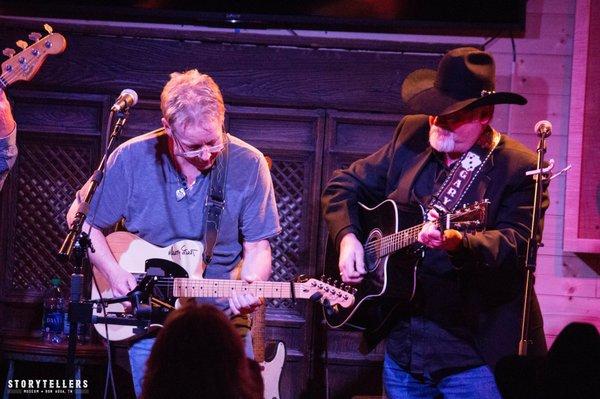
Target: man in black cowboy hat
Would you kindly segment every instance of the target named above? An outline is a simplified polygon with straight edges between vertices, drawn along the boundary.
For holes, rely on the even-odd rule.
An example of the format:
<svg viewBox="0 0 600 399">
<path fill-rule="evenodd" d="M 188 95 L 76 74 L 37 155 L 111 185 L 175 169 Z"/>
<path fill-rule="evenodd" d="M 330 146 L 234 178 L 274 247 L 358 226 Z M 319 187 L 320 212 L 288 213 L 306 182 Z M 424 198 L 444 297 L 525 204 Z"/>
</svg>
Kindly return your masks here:
<svg viewBox="0 0 600 399">
<path fill-rule="evenodd" d="M 442 59 L 437 70 L 418 70 L 408 76 L 402 85 L 402 96 L 405 103 L 421 114 L 403 117 L 392 140 L 374 154 L 355 162 L 347 169 L 336 171 L 323 193 L 322 202 L 329 231 L 339 250 L 339 270 L 344 282 L 357 284 L 369 277 L 364 262 L 363 236 L 357 210 L 359 201 L 371 207 L 388 198 L 403 208 L 421 205 L 426 209 L 429 220 L 435 220 L 443 212 L 451 212 L 464 204 L 490 199 L 485 231 L 466 234 L 453 229 L 439 231 L 433 222 L 426 223 L 417 236 L 425 251 L 417 266 L 416 295 L 408 306 L 401 307 L 388 331 L 384 367 L 384 387 L 388 397 L 500 398 L 493 376 L 493 367 L 501 357 L 516 353 L 519 339 L 524 276 L 524 254 L 530 230 L 534 181 L 524 173 L 535 168 L 535 154 L 515 140 L 494 130 L 490 125 L 495 104 L 526 104 L 526 99 L 515 93 L 495 91 L 495 67 L 492 55 L 474 48 L 460 48 L 449 51 Z M 539 305 L 534 297 L 532 310 L 529 354 L 543 354 L 546 348 Z M 544 191 L 543 208 L 548 208 L 548 198 Z"/>
</svg>

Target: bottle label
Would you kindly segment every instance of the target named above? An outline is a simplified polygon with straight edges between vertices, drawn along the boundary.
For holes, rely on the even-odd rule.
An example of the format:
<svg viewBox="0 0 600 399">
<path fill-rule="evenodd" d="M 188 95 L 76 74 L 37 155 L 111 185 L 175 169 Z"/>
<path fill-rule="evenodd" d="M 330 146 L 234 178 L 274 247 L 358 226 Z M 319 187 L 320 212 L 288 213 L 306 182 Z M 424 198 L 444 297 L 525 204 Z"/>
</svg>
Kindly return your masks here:
<svg viewBox="0 0 600 399">
<path fill-rule="evenodd" d="M 53 311 L 49 312 L 45 315 L 44 322 L 44 332 L 50 332 L 57 333 L 59 334 L 63 332 L 64 314 L 62 311 Z"/>
</svg>

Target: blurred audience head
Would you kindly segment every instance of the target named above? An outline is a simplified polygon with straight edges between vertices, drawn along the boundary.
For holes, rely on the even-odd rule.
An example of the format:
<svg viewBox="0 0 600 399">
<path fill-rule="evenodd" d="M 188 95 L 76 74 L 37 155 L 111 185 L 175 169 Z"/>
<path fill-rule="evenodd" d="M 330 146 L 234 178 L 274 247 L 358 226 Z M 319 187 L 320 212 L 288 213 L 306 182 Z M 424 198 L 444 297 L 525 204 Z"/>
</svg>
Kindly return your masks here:
<svg viewBox="0 0 600 399">
<path fill-rule="evenodd" d="M 165 398 L 209 398 L 262 399 L 263 387 L 259 369 L 255 365 L 251 365 L 245 354 L 242 339 L 229 320 L 222 312 L 213 306 L 191 304 L 175 311 L 169 316 L 163 328 L 159 333 L 149 358 L 143 383 L 142 398 L 146 399 Z"/>
<path fill-rule="evenodd" d="M 545 369 L 543 373 L 542 388 L 542 396 L 546 398 L 600 398 L 600 334 L 593 324 L 578 322 L 573 322 L 566 326 L 559 334 L 549 350 Z"/>
</svg>

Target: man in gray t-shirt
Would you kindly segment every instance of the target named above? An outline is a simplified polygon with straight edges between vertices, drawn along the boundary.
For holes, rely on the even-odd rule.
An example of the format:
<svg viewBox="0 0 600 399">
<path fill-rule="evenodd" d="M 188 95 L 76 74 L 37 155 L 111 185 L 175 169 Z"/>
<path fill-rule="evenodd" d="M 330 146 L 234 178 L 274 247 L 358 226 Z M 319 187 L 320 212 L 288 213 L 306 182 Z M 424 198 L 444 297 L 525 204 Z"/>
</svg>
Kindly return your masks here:
<svg viewBox="0 0 600 399">
<path fill-rule="evenodd" d="M 238 274 L 245 281 L 267 280 L 271 272 L 271 249 L 268 239 L 280 232 L 279 221 L 270 174 L 265 158 L 258 150 L 239 139 L 223 131 L 225 107 L 219 88 L 209 76 L 191 70 L 184 73 L 173 73 L 161 93 L 162 128 L 130 140 L 118 147 L 109 158 L 104 178 L 93 199 L 88 216 L 86 230 L 91 225 L 90 236 L 96 252 L 89 255 L 92 263 L 107 279 L 115 296 L 125 295 L 136 286 L 135 277 L 117 263 L 108 246 L 102 231 L 123 219 L 126 230 L 153 244 L 163 247 L 181 240 L 204 241 L 204 207 L 210 182 L 211 171 L 224 147 L 228 146 L 229 158 L 225 188 L 225 206 L 212 259 L 204 277 L 226 279 Z M 130 359 L 136 394 L 140 395 L 144 364 L 153 343 L 151 338 L 134 343 L 130 350 Z M 250 294 L 235 294 L 228 300 L 218 301 L 222 308 L 233 314 L 248 314 L 260 305 L 260 299 Z M 236 267 L 243 258 L 241 269 L 236 274 Z"/>
</svg>

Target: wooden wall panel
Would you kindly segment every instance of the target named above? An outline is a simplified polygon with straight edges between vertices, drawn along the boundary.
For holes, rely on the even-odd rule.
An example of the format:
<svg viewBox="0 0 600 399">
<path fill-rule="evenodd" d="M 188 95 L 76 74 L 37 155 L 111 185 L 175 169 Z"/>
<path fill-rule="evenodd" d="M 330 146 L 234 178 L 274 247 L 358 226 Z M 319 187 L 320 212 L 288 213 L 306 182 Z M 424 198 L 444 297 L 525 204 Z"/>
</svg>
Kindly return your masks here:
<svg viewBox="0 0 600 399">
<path fill-rule="evenodd" d="M 598 286 L 600 271 L 598 255 L 589 255 L 567 251 L 588 251 L 598 244 L 589 242 L 582 246 L 582 241 L 576 237 L 577 224 L 568 214 L 587 215 L 592 211 L 591 207 L 579 205 L 580 188 L 576 183 L 581 181 L 579 163 L 581 159 L 567 154 L 579 154 L 582 143 L 579 133 L 583 131 L 583 115 L 586 102 L 585 98 L 588 43 L 587 39 L 594 14 L 590 8 L 591 0 L 564 1 L 552 0 L 531 0 L 527 6 L 527 25 L 525 37 L 514 41 L 515 55 L 510 40 L 494 40 L 486 47 L 495 54 L 502 89 L 516 91 L 526 96 L 530 102 L 525 106 L 510 106 L 506 130 L 532 149 L 536 148 L 538 139 L 532 128 L 538 120 L 547 119 L 553 123 L 553 134 L 548 140 L 548 158 L 554 158 L 556 162 L 555 172 L 570 163 L 574 164 L 571 172 L 552 181 L 550 188 L 551 204 L 547 212 L 544 240 L 544 247 L 539 250 L 536 288 L 542 297 L 541 304 L 546 326 L 547 341 L 551 344 L 560 330 L 571 321 L 588 321 L 599 327 L 598 318 L 599 312 L 593 296 L 598 297 L 598 290 L 592 287 Z"/>
<path fill-rule="evenodd" d="M 437 62 L 437 56 L 391 52 L 341 51 L 325 48 L 316 49 L 203 42 L 199 36 L 197 40 L 161 40 L 120 36 L 114 37 L 82 34 L 67 25 L 55 24 L 55 30 L 64 34 L 69 43 L 66 52 L 50 59 L 36 78 L 28 87 L 77 91 L 83 88 L 91 92 L 117 94 L 124 88 L 133 88 L 143 98 L 156 100 L 170 72 L 196 68 L 210 74 L 221 87 L 226 102 L 236 104 L 286 106 L 292 104 L 296 107 L 314 107 L 385 112 L 401 112 L 400 86 L 405 76 L 414 69 L 425 66 L 433 67 Z M 18 39 L 24 34 L 18 29 L 1 30 L 3 41 L 10 42 Z"/>
</svg>

